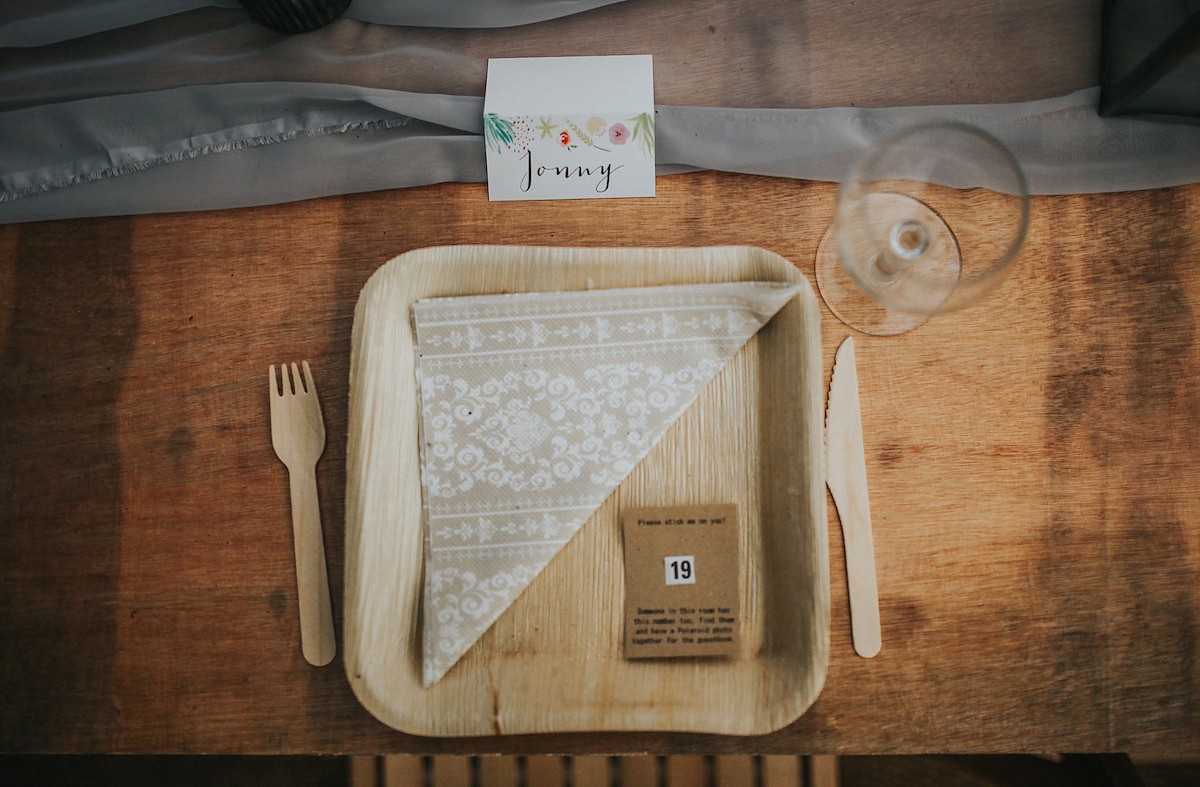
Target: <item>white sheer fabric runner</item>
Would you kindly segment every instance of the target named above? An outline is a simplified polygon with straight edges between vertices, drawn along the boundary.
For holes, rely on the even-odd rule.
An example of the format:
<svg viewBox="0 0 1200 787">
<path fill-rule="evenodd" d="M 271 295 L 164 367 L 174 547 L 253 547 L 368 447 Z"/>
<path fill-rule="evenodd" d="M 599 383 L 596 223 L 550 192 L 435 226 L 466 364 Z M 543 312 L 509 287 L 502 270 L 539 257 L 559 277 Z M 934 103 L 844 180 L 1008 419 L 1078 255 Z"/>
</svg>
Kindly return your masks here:
<svg viewBox="0 0 1200 787">
<path fill-rule="evenodd" d="M 310 35 L 284 36 L 250 22 L 234 3 L 25 0 L 0 9 L 0 222 L 97 215 L 239 207 L 334 194 L 485 178 L 480 111 L 488 56 L 648 53 L 655 55 L 659 173 L 712 169 L 836 182 L 870 141 L 890 127 L 928 118 L 955 118 L 987 128 L 1011 146 L 1026 169 L 1033 193 L 1079 193 L 1151 188 L 1200 181 L 1200 127 L 1096 116 L 1101 0 L 1019 0 L 980 5 L 967 0 L 866 2 L 755 0 L 507 0 L 501 3 L 355 0 L 348 17 Z"/>
<path fill-rule="evenodd" d="M 238 9 L 241 5 L 235 0 L 89 0 L 25 0 L 0 11 L 0 47 L 31 47 L 68 40 L 150 21 L 175 14 L 212 7 Z M 621 1 L 615 0 L 430 0 L 355 0 L 344 14 L 346 18 L 379 24 L 453 28 L 514 26 L 542 21 Z"/>
</svg>

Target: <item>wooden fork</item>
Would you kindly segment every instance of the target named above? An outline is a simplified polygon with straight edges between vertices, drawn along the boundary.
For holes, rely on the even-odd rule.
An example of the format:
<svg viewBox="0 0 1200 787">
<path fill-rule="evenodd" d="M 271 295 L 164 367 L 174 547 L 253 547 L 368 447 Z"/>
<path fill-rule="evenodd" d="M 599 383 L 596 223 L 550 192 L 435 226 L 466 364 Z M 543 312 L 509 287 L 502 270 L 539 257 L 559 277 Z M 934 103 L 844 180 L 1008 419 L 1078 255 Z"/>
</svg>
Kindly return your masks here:
<svg viewBox="0 0 1200 787">
<path fill-rule="evenodd" d="M 303 361 L 303 380 L 295 363 L 291 364 L 290 381 L 286 365 L 281 364 L 282 390 L 272 364 L 269 369 L 271 425 L 274 451 L 289 471 L 302 648 L 303 657 L 314 666 L 324 666 L 334 658 L 336 646 L 315 474 L 315 466 L 325 447 L 325 429 L 318 399 L 308 362 Z"/>
</svg>

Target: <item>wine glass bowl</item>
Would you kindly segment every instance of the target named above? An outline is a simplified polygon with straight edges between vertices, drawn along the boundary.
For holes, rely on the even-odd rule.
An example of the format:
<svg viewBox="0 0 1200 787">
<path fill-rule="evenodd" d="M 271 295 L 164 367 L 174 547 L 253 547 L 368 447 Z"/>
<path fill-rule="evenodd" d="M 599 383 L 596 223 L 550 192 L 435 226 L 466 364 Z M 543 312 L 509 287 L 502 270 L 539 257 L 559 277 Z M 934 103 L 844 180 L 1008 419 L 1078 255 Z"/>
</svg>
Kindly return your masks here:
<svg viewBox="0 0 1200 787">
<path fill-rule="evenodd" d="M 918 326 L 934 314 L 964 307 L 981 299 L 1003 280 L 1020 250 L 1029 223 L 1029 201 L 1026 181 L 1017 161 L 1003 144 L 982 130 L 961 123 L 945 121 L 896 129 L 877 140 L 855 163 L 839 190 L 834 220 L 818 247 L 816 272 L 819 290 L 835 315 L 852 327 L 873 335 L 894 335 Z"/>
</svg>

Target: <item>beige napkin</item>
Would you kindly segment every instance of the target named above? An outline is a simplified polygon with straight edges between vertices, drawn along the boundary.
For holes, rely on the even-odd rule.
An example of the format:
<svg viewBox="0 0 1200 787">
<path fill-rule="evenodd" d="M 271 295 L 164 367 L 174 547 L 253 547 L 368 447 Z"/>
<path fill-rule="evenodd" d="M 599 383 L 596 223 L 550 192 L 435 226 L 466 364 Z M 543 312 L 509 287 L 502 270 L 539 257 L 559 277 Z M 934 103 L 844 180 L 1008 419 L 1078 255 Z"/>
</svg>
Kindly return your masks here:
<svg viewBox="0 0 1200 787">
<path fill-rule="evenodd" d="M 417 339 L 426 560 L 425 568 L 423 681 L 429 687 L 446 673 L 559 551 L 749 338 L 797 293 L 798 287 L 766 281 L 571 292 L 460 297 L 423 300 L 412 306 Z"/>
</svg>

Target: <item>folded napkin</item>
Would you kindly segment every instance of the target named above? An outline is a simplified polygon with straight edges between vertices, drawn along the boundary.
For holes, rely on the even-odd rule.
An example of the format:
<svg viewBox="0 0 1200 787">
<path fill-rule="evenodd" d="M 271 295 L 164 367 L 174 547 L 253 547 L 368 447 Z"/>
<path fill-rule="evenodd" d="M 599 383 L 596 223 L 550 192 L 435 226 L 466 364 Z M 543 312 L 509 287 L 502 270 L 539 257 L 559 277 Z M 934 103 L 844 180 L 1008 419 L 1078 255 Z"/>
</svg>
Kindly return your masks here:
<svg viewBox="0 0 1200 787">
<path fill-rule="evenodd" d="M 423 681 L 429 687 L 446 673 L 559 551 L 749 338 L 797 293 L 797 286 L 770 282 L 741 282 L 572 292 L 458 297 L 423 300 L 413 305 L 418 354 L 425 550 Z"/>
</svg>

